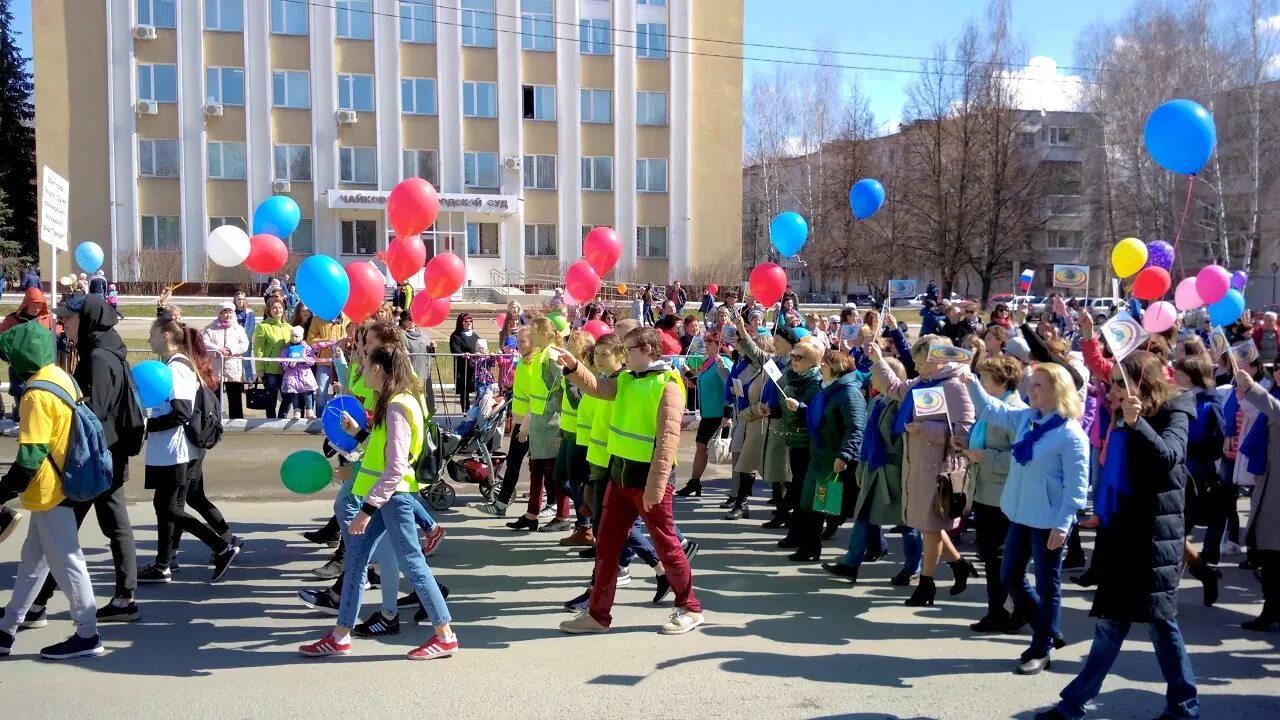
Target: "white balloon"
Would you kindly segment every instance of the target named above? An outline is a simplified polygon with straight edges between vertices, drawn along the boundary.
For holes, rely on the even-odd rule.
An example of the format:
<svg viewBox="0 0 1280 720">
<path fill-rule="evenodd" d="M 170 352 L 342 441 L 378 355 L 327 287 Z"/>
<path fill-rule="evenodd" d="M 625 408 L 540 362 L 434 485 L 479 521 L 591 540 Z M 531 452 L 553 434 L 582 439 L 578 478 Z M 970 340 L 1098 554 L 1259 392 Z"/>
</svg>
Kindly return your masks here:
<svg viewBox="0 0 1280 720">
<path fill-rule="evenodd" d="M 223 225 L 214 229 L 209 235 L 207 242 L 207 253 L 210 260 L 219 265 L 226 267 L 235 267 L 241 265 L 247 258 L 250 252 L 250 240 L 245 231 L 233 225 Z"/>
</svg>

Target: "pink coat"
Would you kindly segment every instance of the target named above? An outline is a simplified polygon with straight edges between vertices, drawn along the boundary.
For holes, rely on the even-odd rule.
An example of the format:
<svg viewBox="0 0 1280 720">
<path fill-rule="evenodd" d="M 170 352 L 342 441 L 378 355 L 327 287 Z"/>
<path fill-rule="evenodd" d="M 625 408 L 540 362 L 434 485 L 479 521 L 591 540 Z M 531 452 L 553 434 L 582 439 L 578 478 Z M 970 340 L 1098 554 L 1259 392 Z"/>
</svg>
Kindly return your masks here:
<svg viewBox="0 0 1280 720">
<path fill-rule="evenodd" d="M 290 358 L 290 348 L 300 347 L 303 349 L 301 359 L 296 359 L 290 362 L 281 362 L 283 373 L 280 393 L 304 393 L 316 391 L 318 386 L 313 369 L 316 359 L 315 350 L 304 342 L 296 344 L 286 343 L 281 355 L 282 358 Z"/>
</svg>

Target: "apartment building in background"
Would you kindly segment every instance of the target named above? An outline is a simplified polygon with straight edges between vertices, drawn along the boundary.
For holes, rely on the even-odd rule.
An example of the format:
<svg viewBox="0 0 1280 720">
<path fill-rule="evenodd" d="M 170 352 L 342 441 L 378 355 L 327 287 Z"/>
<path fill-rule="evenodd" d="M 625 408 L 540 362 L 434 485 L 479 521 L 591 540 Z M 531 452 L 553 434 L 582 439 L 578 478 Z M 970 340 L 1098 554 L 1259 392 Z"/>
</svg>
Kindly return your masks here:
<svg viewBox="0 0 1280 720">
<path fill-rule="evenodd" d="M 486 285 L 520 276 L 553 276 L 581 256 L 581 238 L 591 226 L 615 227 L 625 247 L 616 278 L 664 282 L 727 268 L 726 282 L 740 265 L 742 59 L 743 0 L 42 0 L 33 4 L 37 160 L 71 180 L 70 240 L 101 243 L 112 278 L 127 279 L 168 266 L 173 280 L 235 282 L 245 273 L 208 264 L 203 245 L 211 228 L 228 223 L 248 228 L 254 206 L 274 194 L 290 195 L 301 207 L 302 223 L 287 241 L 293 259 L 317 252 L 346 261 L 372 259 L 390 238 L 384 207 L 390 190 L 404 177 L 426 177 L 441 191 L 441 214 L 426 238 L 430 253 L 453 251 L 464 257 L 469 284 Z"/>
</svg>

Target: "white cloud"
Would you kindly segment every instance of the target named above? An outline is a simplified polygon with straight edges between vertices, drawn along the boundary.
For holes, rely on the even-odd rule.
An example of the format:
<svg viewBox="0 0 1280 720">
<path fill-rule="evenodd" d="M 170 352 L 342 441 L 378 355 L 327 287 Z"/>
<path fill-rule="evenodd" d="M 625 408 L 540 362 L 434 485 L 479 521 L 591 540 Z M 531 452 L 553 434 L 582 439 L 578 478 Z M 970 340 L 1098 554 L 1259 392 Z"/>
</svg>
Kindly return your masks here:
<svg viewBox="0 0 1280 720">
<path fill-rule="evenodd" d="M 1280 30 L 1280 15 L 1274 15 L 1263 19 L 1258 22 L 1264 27 L 1273 30 Z"/>
<path fill-rule="evenodd" d="M 1019 109 L 1061 111 L 1073 110 L 1077 108 L 1083 84 L 1080 76 L 1061 73 L 1054 59 L 1044 56 L 1032 57 L 1026 67 L 1003 73 L 1012 83 Z"/>
</svg>

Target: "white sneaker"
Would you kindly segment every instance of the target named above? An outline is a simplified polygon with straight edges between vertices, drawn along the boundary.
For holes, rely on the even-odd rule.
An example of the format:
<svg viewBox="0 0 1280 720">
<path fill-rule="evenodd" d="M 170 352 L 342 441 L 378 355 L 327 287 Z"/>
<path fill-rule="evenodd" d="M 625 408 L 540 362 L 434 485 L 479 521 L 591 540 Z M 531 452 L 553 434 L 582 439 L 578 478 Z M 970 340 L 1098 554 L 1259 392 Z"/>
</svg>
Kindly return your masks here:
<svg viewBox="0 0 1280 720">
<path fill-rule="evenodd" d="M 549 506 L 543 508 L 538 514 L 538 520 L 541 522 L 545 522 L 554 518 L 556 510 Z"/>
<path fill-rule="evenodd" d="M 619 567 L 616 583 L 615 587 L 622 587 L 630 584 L 632 580 L 629 570 L 629 568 Z"/>
<path fill-rule="evenodd" d="M 702 613 L 688 610 L 684 608 L 677 608 L 671 615 L 669 621 L 660 628 L 660 633 L 668 635 L 675 635 L 687 633 L 700 625 L 705 621 Z"/>
</svg>

